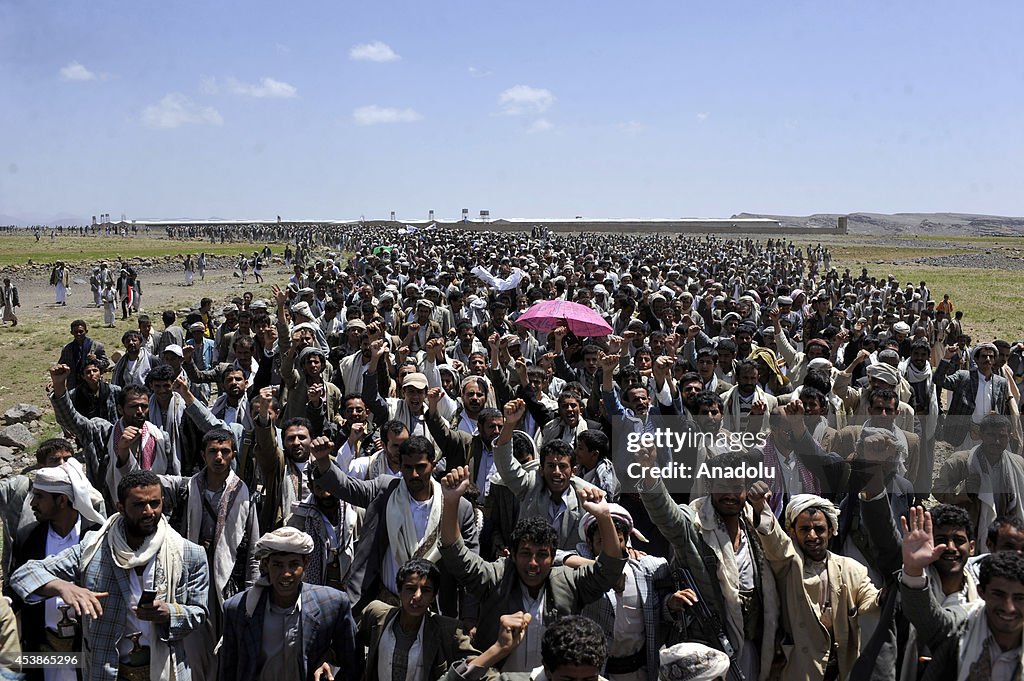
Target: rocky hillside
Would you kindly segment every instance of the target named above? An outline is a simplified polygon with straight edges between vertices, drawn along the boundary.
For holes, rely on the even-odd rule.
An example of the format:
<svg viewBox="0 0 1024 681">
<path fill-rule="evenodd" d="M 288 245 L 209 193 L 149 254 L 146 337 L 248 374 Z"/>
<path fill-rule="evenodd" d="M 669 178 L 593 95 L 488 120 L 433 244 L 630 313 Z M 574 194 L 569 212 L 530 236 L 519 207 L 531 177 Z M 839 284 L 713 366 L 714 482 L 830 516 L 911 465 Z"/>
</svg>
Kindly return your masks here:
<svg viewBox="0 0 1024 681">
<path fill-rule="evenodd" d="M 975 237 L 980 236 L 1024 236 L 1024 217 L 1012 217 L 951 213 L 899 213 L 890 215 L 873 213 L 853 213 L 848 215 L 848 229 L 850 234 L 883 235 L 926 235 Z M 788 216 L 742 213 L 732 217 L 739 218 L 766 218 L 778 220 L 784 226 L 823 228 L 835 226 L 840 214 L 815 214 L 808 216 Z"/>
</svg>

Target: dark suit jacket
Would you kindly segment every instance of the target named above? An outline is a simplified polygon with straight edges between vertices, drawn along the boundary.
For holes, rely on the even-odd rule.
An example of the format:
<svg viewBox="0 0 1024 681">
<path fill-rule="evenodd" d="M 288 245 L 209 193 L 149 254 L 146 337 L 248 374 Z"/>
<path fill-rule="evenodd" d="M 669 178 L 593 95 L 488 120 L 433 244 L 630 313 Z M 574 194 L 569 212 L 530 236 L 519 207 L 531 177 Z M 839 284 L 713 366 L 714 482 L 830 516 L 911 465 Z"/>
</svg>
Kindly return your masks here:
<svg viewBox="0 0 1024 681">
<path fill-rule="evenodd" d="M 350 601 L 344 593 L 328 587 L 305 584 L 301 588 L 301 630 L 302 642 L 300 679 L 312 681 L 313 671 L 326 661 L 342 668 L 336 678 L 360 681 L 363 669 L 362 647 L 356 645 L 356 625 L 352 616 Z M 245 600 L 251 589 L 232 596 L 224 605 L 224 633 L 219 654 L 219 678 L 223 681 L 258 681 L 261 668 L 263 625 L 266 606 L 271 590 L 267 586 L 250 616 L 246 611 Z"/>
<path fill-rule="evenodd" d="M 861 436 L 863 426 L 847 426 L 837 432 L 832 441 L 832 450 L 847 460 L 856 452 L 857 443 Z M 907 440 L 908 452 L 906 464 L 908 469 L 905 476 L 909 480 L 916 480 L 920 459 L 920 438 L 917 434 L 902 431 Z"/>
<path fill-rule="evenodd" d="M 43 650 L 42 644 L 46 642 L 44 602 L 28 605 L 15 595 L 13 606 L 16 612 L 20 612 L 21 618 L 22 650 L 33 651 Z M 30 560 L 41 560 L 46 558 L 46 542 L 49 524 L 36 521 L 20 528 L 15 543 L 13 569 L 17 569 Z M 88 532 L 99 529 L 99 525 L 85 522 L 81 528 L 80 539 Z M 42 670 L 28 670 L 28 679 L 43 679 Z M 81 650 L 81 634 L 76 637 L 74 650 Z"/>
<path fill-rule="evenodd" d="M 71 372 L 67 379 L 66 386 L 68 390 L 77 386 L 80 379 L 80 373 L 84 362 L 90 354 L 95 356 L 101 370 L 105 372 L 111 366 L 103 344 L 86 336 L 80 361 L 76 363 L 74 358 L 76 341 L 72 341 L 63 347 L 59 358 L 58 363 L 67 365 L 71 368 Z"/>
<path fill-rule="evenodd" d="M 427 323 L 427 331 L 426 336 L 427 340 L 434 338 L 444 338 L 440 324 L 432 320 Z M 419 339 L 419 332 L 418 332 L 410 343 L 410 351 L 415 352 L 423 349 L 425 344 L 420 344 Z M 414 322 L 411 322 L 401 324 L 398 335 L 400 340 L 404 340 L 409 331 L 409 325 Z"/>
<path fill-rule="evenodd" d="M 422 664 L 428 681 L 436 681 L 444 675 L 449 667 L 461 660 L 478 655 L 479 651 L 473 647 L 469 637 L 463 632 L 461 621 L 428 612 L 423 623 Z M 359 626 L 359 643 L 368 646 L 368 655 L 366 660 L 364 681 L 391 681 L 390 677 L 381 679 L 377 674 L 379 644 L 382 634 L 399 616 L 401 609 L 396 606 L 390 606 L 380 601 L 372 601 L 363 611 Z"/>
<path fill-rule="evenodd" d="M 979 380 L 979 373 L 978 369 L 960 370 L 950 373 L 954 366 L 943 358 L 936 369 L 933 380 L 941 398 L 941 390 L 953 391 L 948 403 L 945 424 L 940 438 L 955 447 L 959 447 L 969 434 L 971 417 L 975 409 Z M 1008 415 L 1009 388 L 1006 379 L 997 373 L 993 373 L 992 380 L 993 397 L 992 408 L 998 414 Z"/>
<path fill-rule="evenodd" d="M 366 509 L 352 564 L 343 579 L 343 583 L 357 613 L 379 594 L 382 562 L 389 548 L 389 536 L 387 526 L 387 504 L 398 485 L 404 484 L 401 478 L 385 475 L 365 481 L 350 477 L 336 465 L 318 479 L 319 484 L 337 498 Z M 459 506 L 459 518 L 461 531 L 472 551 L 478 552 L 475 512 L 471 503 L 463 498 Z M 450 580 L 443 566 L 439 564 L 445 584 Z M 449 590 L 449 599 L 455 594 Z M 441 594 L 446 591 L 443 584 Z"/>
</svg>

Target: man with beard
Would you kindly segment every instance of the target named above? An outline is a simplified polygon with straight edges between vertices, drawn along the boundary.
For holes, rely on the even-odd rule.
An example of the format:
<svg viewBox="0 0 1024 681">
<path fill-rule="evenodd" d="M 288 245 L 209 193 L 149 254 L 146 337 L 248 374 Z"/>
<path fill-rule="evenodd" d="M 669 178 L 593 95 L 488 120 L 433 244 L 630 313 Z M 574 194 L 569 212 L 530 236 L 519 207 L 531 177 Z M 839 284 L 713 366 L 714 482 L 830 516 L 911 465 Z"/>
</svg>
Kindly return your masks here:
<svg viewBox="0 0 1024 681">
<path fill-rule="evenodd" d="M 119 418 L 114 423 L 100 418 L 87 419 L 74 410 L 67 392 L 66 382 L 71 370 L 67 365 L 58 364 L 49 369 L 54 391 L 50 398 L 58 424 L 73 433 L 84 450 L 88 478 L 102 485 L 105 480 L 109 487 L 110 474 L 109 465 L 116 458 L 118 449 L 132 449 L 139 458 L 142 468 L 159 473 L 179 474 L 180 462 L 174 457 L 167 437 L 161 429 L 149 421 L 150 401 L 148 393 L 138 386 L 129 386 L 121 392 L 118 407 Z"/>
<path fill-rule="evenodd" d="M 830 552 L 827 546 L 838 529 L 839 509 L 828 500 L 813 494 L 796 495 L 790 501 L 785 512 L 786 532 L 772 513 L 765 513 L 771 493 L 765 481 L 754 482 L 748 496 L 758 519 L 757 531 L 760 535 L 766 559 L 780 586 L 784 631 L 783 649 L 787 657 L 781 678 L 791 681 L 826 681 L 850 678 L 850 672 L 861 651 L 860 616 L 879 610 L 879 591 L 871 582 L 866 567 L 853 559 Z"/>
<path fill-rule="evenodd" d="M 370 347 L 370 359 L 363 382 L 363 399 L 370 410 L 376 423 L 383 423 L 390 420 L 397 420 L 407 425 L 411 436 L 422 436 L 433 442 L 432 436 L 426 422 L 426 395 L 429 385 L 425 374 L 413 370 L 399 380 L 398 391 L 402 398 L 385 397 L 378 382 L 378 371 L 383 369 L 380 362 L 388 352 L 387 347 L 381 339 L 373 341 Z M 447 418 L 452 416 L 441 407 L 441 416 Z"/>
<path fill-rule="evenodd" d="M 746 459 L 735 453 L 726 453 L 708 462 L 708 470 L 713 472 L 704 483 L 711 494 L 696 499 L 689 505 L 676 505 L 663 481 L 649 475 L 648 470 L 656 465 L 656 454 L 652 449 L 637 452 L 637 461 L 645 473 L 638 485 L 643 503 L 653 523 L 673 547 L 675 566 L 688 566 L 700 594 L 675 593 L 673 609 L 677 613 L 690 595 L 705 600 L 710 608 L 721 615 L 723 631 L 716 631 L 711 622 L 695 618 L 688 631 L 692 638 L 721 649 L 721 636 L 725 636 L 735 652 L 734 662 L 747 679 L 766 679 L 774 655 L 779 603 L 775 581 L 767 568 L 761 539 L 755 531 L 759 516 L 747 504 L 747 480 L 743 478 L 726 478 L 718 473 L 744 464 Z"/>
<path fill-rule="evenodd" d="M 619 356 L 613 354 L 600 356 L 600 367 L 602 371 L 600 390 L 606 416 L 610 420 L 624 418 L 633 424 L 634 428 L 645 429 L 650 426 L 650 417 L 657 415 L 676 415 L 677 411 L 672 405 L 674 386 L 670 368 L 674 360 L 660 356 L 654 366 L 655 388 L 658 392 L 656 410 L 652 411 L 652 396 L 646 384 L 624 385 L 621 401 L 613 381 L 613 372 L 619 361 Z M 668 397 L 667 402 L 662 404 L 663 395 Z"/>
<path fill-rule="evenodd" d="M 530 615 L 529 627 L 523 633 L 523 643 L 501 664 L 504 672 L 527 672 L 540 665 L 541 641 L 545 631 L 554 625 L 558 615 L 578 613 L 583 606 L 598 600 L 618 583 L 625 565 L 610 508 L 601 491 L 593 487 L 582 488 L 578 493 L 579 506 L 596 518 L 602 544 L 602 551 L 594 564 L 577 569 L 553 567 L 557 538 L 554 530 L 545 518 L 528 518 L 520 520 L 512 539 L 512 555 L 490 564 L 479 557 L 460 535 L 458 513 L 465 501 L 462 497 L 471 485 L 470 471 L 464 467 L 449 472 L 443 480 L 444 510 L 441 522 L 441 553 L 445 564 L 474 597 L 480 598 L 480 618 L 473 641 L 478 650 L 486 649 L 499 639 L 499 621 L 504 613 L 524 612 Z"/>
<path fill-rule="evenodd" d="M 440 449 L 445 453 L 445 464 L 447 471 L 459 466 L 468 465 L 474 473 L 474 481 L 481 494 L 476 502 L 478 506 L 484 506 L 490 485 L 489 478 L 496 470 L 493 451 L 494 441 L 500 432 L 504 422 L 504 417 L 498 409 L 486 408 L 476 409 L 478 415 L 475 434 L 471 434 L 461 430 L 452 429 L 439 415 L 438 406 L 442 398 L 442 388 L 430 388 L 427 393 L 428 405 L 427 425 Z M 468 398 L 471 402 L 481 397 L 471 393 Z"/>
<path fill-rule="evenodd" d="M 911 509 L 911 519 L 902 521 L 903 569 L 900 580 L 900 592 L 905 612 L 918 631 L 920 639 L 933 647 L 932 661 L 922 677 L 927 681 L 946 678 L 1006 681 L 1019 678 L 1021 671 L 1022 614 L 1020 604 L 1024 596 L 1024 559 L 1012 552 L 994 554 L 983 562 L 980 572 L 978 594 L 982 601 L 944 608 L 941 598 L 937 598 L 926 571 L 929 566 L 946 555 L 946 548 L 935 544 L 932 516 L 922 506 Z"/>
<path fill-rule="evenodd" d="M 72 371 L 66 381 L 67 387 L 71 389 L 77 386 L 85 361 L 89 359 L 96 360 L 102 372 L 106 371 L 110 365 L 103 344 L 88 337 L 88 326 L 84 320 L 76 320 L 71 323 L 70 328 L 74 340 L 63 347 L 57 363 L 71 367 Z"/>
<path fill-rule="evenodd" d="M 117 490 L 117 513 L 110 517 L 98 531 L 89 533 L 81 543 L 40 561 L 31 560 L 12 575 L 10 587 L 28 604 L 56 596 L 72 607 L 83 621 L 83 679 L 114 681 L 119 678 L 173 678 L 189 681 L 192 673 L 183 646 L 184 639 L 203 624 L 208 614 L 207 601 L 209 575 L 203 550 L 177 533 L 162 515 L 162 490 L 159 477 L 151 471 L 135 471 L 122 479 Z"/>
<path fill-rule="evenodd" d="M 868 417 L 864 424 L 848 426 L 838 431 L 832 443 L 834 451 L 845 458 L 853 454 L 865 428 L 875 428 L 883 430 L 891 434 L 896 445 L 894 452 L 895 457 L 895 473 L 909 480 L 916 479 L 920 464 L 920 438 L 912 432 L 907 432 L 897 422 L 901 404 L 895 391 L 887 387 L 877 389 L 873 389 L 865 393 Z"/>
<path fill-rule="evenodd" d="M 199 369 L 194 361 L 190 361 L 194 356 L 194 350 L 191 345 L 183 348 L 186 361 L 182 363 L 184 369 L 191 383 L 221 383 L 229 370 L 236 370 L 241 372 L 243 376 L 243 390 L 252 385 L 259 370 L 259 364 L 255 358 L 256 347 L 253 338 L 249 336 L 238 336 L 232 343 L 232 352 L 233 358 L 226 362 L 222 362 L 209 369 Z"/>
<path fill-rule="evenodd" d="M 153 369 L 147 377 L 147 385 L 151 391 L 148 419 L 165 433 L 171 454 L 182 474 L 191 474 L 203 465 L 198 459 L 198 445 L 201 435 L 192 422 L 185 418 L 186 401 L 180 394 L 174 391 L 174 386 L 179 379 L 187 386 L 187 381 L 182 373 L 170 364 L 164 364 Z M 112 490 L 116 483 L 110 483 Z"/>
<path fill-rule="evenodd" d="M 970 450 L 955 452 L 944 462 L 935 479 L 933 494 L 938 501 L 964 507 L 970 515 L 974 536 L 982 536 L 995 518 L 1005 515 L 1024 520 L 1021 504 L 1024 499 L 1024 458 L 1009 451 L 1010 423 L 1006 416 L 989 414 L 981 422 L 979 435 L 981 443 Z"/>
<path fill-rule="evenodd" d="M 151 369 L 160 362 L 149 350 L 143 347 L 142 335 L 137 331 L 132 330 L 127 332 L 122 336 L 121 340 L 125 348 L 125 354 L 115 363 L 110 383 L 121 388 L 132 384 L 142 386 L 146 386 L 146 379 Z"/>
<path fill-rule="evenodd" d="M 219 676 L 222 681 L 334 681 L 333 669 L 340 667 L 346 680 L 361 681 L 364 654 L 361 647 L 356 645 L 356 625 L 349 599 L 344 593 L 328 587 L 304 583 L 302 578 L 314 551 L 313 538 L 291 527 L 282 527 L 261 537 L 256 544 L 261 576 L 254 586 L 228 600 L 224 607 L 225 633 L 218 652 Z"/>
<path fill-rule="evenodd" d="M 512 455 L 512 436 L 525 415 L 526 408 L 524 400 L 516 399 L 506 404 L 504 410 L 504 422 L 494 448 L 495 464 L 503 482 L 521 502 L 520 519 L 539 517 L 550 523 L 557 534 L 557 549 L 562 550 L 573 550 L 578 540 L 580 519 L 582 514 L 575 492 L 590 486 L 574 476 L 575 458 L 573 447 L 564 441 L 556 439 L 542 446 L 539 451 L 540 470 L 526 471 Z"/>
<path fill-rule="evenodd" d="M 441 327 L 432 317 L 434 310 L 434 304 L 426 299 L 418 299 L 414 309 L 415 316 L 411 320 L 400 327 L 398 335 L 402 340 L 402 345 L 409 347 L 411 353 L 416 353 L 425 348 L 429 340 L 436 338 L 443 338 Z"/>
<path fill-rule="evenodd" d="M 307 466 L 306 472 L 311 493 L 303 501 L 293 503 L 291 516 L 287 524 L 306 533 L 314 539 L 315 549 L 303 574 L 303 581 L 310 584 L 324 585 L 344 591 L 343 579 L 351 566 L 355 553 L 354 549 L 360 518 L 355 507 L 333 495 L 318 482 L 322 474 L 316 465 Z"/>
<path fill-rule="evenodd" d="M 310 421 L 301 417 L 284 420 L 280 432 L 280 445 L 276 425 L 276 417 L 272 418 L 273 388 L 263 388 L 253 403 L 255 414 L 254 422 L 256 434 L 255 457 L 263 482 L 263 504 L 260 514 L 260 529 L 277 528 L 287 523 L 293 503 L 305 498 L 309 493 L 304 472 L 309 460 L 312 438 Z"/>
<path fill-rule="evenodd" d="M 117 418 L 117 404 L 121 392 L 121 388 L 104 380 L 99 364 L 96 360 L 86 360 L 83 366 L 81 380 L 75 388 L 69 391 L 70 398 L 75 410 L 87 419 L 99 417 L 114 422 Z"/>
<path fill-rule="evenodd" d="M 225 429 L 219 428 L 205 432 L 201 445 L 204 468 L 190 478 L 175 476 L 159 476 L 172 505 L 172 525 L 191 542 L 203 547 L 210 570 L 208 603 L 210 615 L 204 624 L 185 640 L 185 648 L 195 680 L 215 679 L 214 646 L 220 638 L 223 626 L 221 615 L 224 601 L 251 586 L 258 576 L 258 564 L 253 547 L 259 531 L 255 504 L 251 504 L 249 487 L 232 471 L 231 465 L 236 453 L 234 435 Z M 138 469 L 138 462 L 127 452 L 122 458 L 119 453 L 118 468 L 127 474 Z"/>
<path fill-rule="evenodd" d="M 33 522 L 34 514 L 31 508 L 32 480 L 28 474 L 43 468 L 59 466 L 74 458 L 75 446 L 71 441 L 63 438 L 53 438 L 42 441 L 35 453 L 36 465 L 27 469 L 20 474 L 10 475 L 0 480 L 0 527 L 5 526 L 13 541 L 21 527 Z M 106 516 L 103 498 L 97 490 L 92 489 L 93 506 L 99 515 Z M 5 567 L 3 560 L 3 546 L 0 546 L 0 572 Z"/>
<path fill-rule="evenodd" d="M 357 350 L 343 356 L 337 364 L 338 370 L 334 383 L 346 394 L 360 394 L 363 390 L 363 378 L 371 360 L 371 343 L 375 340 L 382 337 L 383 331 L 382 326 L 377 324 L 367 325 L 361 320 L 354 319 L 347 322 L 345 334 L 351 344 L 354 340 Z"/>
<path fill-rule="evenodd" d="M 849 476 L 849 467 L 841 456 L 824 452 L 807 429 L 804 414 L 804 406 L 801 400 L 794 400 L 783 407 L 779 407 L 769 415 L 769 435 L 758 449 L 764 460 L 764 468 L 772 494 L 770 506 L 776 517 L 780 517 L 786 505 L 792 497 L 805 493 L 834 497 L 842 491 Z"/>
<path fill-rule="evenodd" d="M 412 558 L 425 558 L 434 562 L 440 561 L 437 545 L 440 528 L 442 502 L 440 486 L 432 477 L 436 461 L 436 450 L 430 440 L 413 435 L 400 446 L 401 478 L 383 475 L 364 481 L 348 476 L 331 459 L 333 444 L 328 438 L 317 438 L 312 447 L 313 457 L 322 474 L 317 483 L 338 499 L 366 509 L 353 563 L 343 581 L 358 613 L 370 601 L 376 599 L 394 604 L 398 602 L 396 575 L 399 567 Z M 460 525 L 474 551 L 478 548 L 475 514 L 471 504 L 465 500 L 458 510 Z M 457 588 L 446 573 L 442 607 L 443 612 L 456 613 Z"/>
<path fill-rule="evenodd" d="M 725 409 L 723 427 L 732 432 L 755 432 L 767 430 L 769 426 L 763 416 L 766 412 L 771 413 L 778 405 L 777 397 L 766 393 L 759 384 L 759 368 L 756 361 L 745 359 L 736 364 L 735 375 L 736 385 L 722 396 Z"/>
<path fill-rule="evenodd" d="M 447 348 L 447 352 L 455 359 L 468 366 L 470 355 L 476 352 L 483 352 L 487 349 L 476 336 L 473 324 L 467 320 L 462 320 L 457 323 L 455 328 L 456 334 L 456 342 Z"/>
<path fill-rule="evenodd" d="M 700 393 L 704 391 L 704 383 L 700 376 L 693 372 L 685 372 L 679 376 L 677 383 L 683 405 L 685 409 L 683 416 L 689 418 L 697 414 L 697 398 Z"/>
<path fill-rule="evenodd" d="M 36 474 L 32 489 L 31 508 L 37 520 L 18 529 L 12 568 L 16 569 L 30 560 L 41 560 L 79 543 L 86 533 L 98 529 L 105 521 L 105 517 L 93 508 L 91 500 L 93 489 L 78 464 L 74 462 L 41 469 Z M 68 652 L 81 649 L 81 630 L 58 625 L 62 618 L 61 607 L 65 605 L 59 598 L 50 598 L 43 602 L 23 608 L 20 600 L 15 603 L 15 611 L 21 610 L 23 651 L 39 651 Z M 76 677 L 73 669 L 50 668 L 42 670 L 28 670 L 27 678 L 31 681 L 75 681 Z"/>
<path fill-rule="evenodd" d="M 236 423 L 245 431 L 252 430 L 253 426 L 246 391 L 246 379 L 242 369 L 229 365 L 222 374 L 220 384 L 220 394 L 218 398 L 210 408 L 213 415 L 229 426 Z"/>
<path fill-rule="evenodd" d="M 910 345 L 910 358 L 900 363 L 900 373 L 908 383 L 912 391 L 916 417 L 921 426 L 921 454 L 917 478 L 913 480 L 917 494 L 926 497 L 931 491 L 934 466 L 934 449 L 939 410 L 931 363 L 931 344 L 927 339 L 919 338 Z"/>
<path fill-rule="evenodd" d="M 481 410 L 489 406 L 493 407 L 495 403 L 492 387 L 488 379 L 483 375 L 486 371 L 486 355 L 474 353 L 471 358 L 470 374 L 458 381 L 458 398 L 454 399 L 446 391 L 439 394 L 439 411 L 446 415 L 445 419 L 458 430 L 470 435 L 477 433 L 477 423 Z M 454 379 L 459 375 L 447 365 L 443 340 L 438 338 L 428 342 L 422 364 L 424 373 L 430 387 L 444 387 L 444 381 L 440 370 L 443 366 Z M 497 342 L 492 349 L 497 352 Z"/>
<path fill-rule="evenodd" d="M 780 320 L 781 310 L 774 310 L 769 313 L 769 319 L 773 325 L 778 348 L 788 367 L 787 375 L 794 384 L 801 384 L 809 368 L 810 362 L 817 358 L 829 359 L 831 355 L 831 348 L 828 341 L 819 338 L 810 340 L 805 344 L 803 353 L 797 351 L 781 326 Z"/>
<path fill-rule="evenodd" d="M 914 409 L 900 397 L 901 391 L 900 374 L 896 365 L 897 357 L 892 358 L 893 364 L 877 360 L 866 369 L 867 385 L 863 388 L 850 387 L 850 380 L 854 371 L 868 359 L 869 353 L 862 349 L 850 365 L 835 377 L 834 394 L 842 400 L 848 423 L 854 425 L 863 423 L 869 418 L 870 398 L 873 391 L 884 389 L 894 390 L 897 396 L 897 406 L 895 416 L 895 424 L 904 431 L 910 433 L 914 433 Z M 907 385 L 905 394 L 909 400 L 910 391 Z"/>
<path fill-rule="evenodd" d="M 321 434 L 328 423 L 340 421 L 342 393 L 338 387 L 325 378 L 324 371 L 326 363 L 325 354 L 318 346 L 304 347 L 297 356 L 298 369 L 292 365 L 292 353 L 285 353 L 282 360 L 281 375 L 286 390 L 284 418 L 301 417 L 308 418 L 312 424 L 314 436 Z"/>
</svg>

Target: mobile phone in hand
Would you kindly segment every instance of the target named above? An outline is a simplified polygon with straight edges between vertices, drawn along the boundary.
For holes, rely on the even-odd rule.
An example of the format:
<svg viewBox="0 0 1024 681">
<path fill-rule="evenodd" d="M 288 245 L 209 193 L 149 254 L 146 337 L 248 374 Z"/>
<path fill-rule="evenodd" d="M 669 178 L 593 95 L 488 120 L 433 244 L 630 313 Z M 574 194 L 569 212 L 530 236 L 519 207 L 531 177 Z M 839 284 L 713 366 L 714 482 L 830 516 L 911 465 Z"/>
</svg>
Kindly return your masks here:
<svg viewBox="0 0 1024 681">
<path fill-rule="evenodd" d="M 148 608 L 153 606 L 156 595 L 156 590 L 148 590 L 143 590 L 143 591 L 137 607 L 141 608 L 145 607 Z"/>
</svg>

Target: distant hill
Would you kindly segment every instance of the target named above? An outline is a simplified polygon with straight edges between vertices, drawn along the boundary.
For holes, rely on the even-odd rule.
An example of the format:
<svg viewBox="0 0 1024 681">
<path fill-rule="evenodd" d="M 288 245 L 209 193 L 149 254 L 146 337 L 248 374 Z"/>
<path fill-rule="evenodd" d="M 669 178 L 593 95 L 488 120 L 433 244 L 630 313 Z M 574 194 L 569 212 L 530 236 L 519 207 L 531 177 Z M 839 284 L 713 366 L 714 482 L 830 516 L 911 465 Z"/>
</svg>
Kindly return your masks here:
<svg viewBox="0 0 1024 681">
<path fill-rule="evenodd" d="M 848 217 L 848 230 L 850 234 L 878 235 L 893 235 L 982 236 L 1024 236 L 1024 217 L 1012 217 L 951 213 L 899 213 L 895 214 L 851 213 Z M 765 218 L 777 220 L 784 226 L 822 228 L 835 227 L 840 214 L 814 214 L 807 217 L 741 213 L 732 217 L 737 218 Z"/>
</svg>

